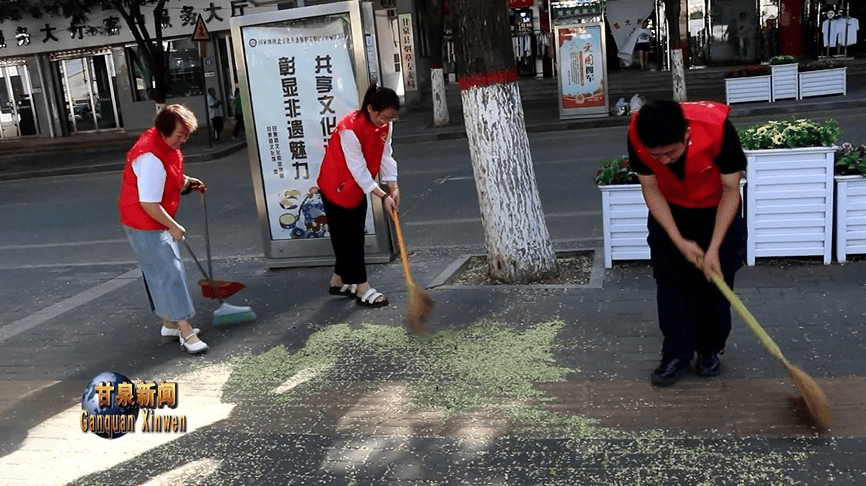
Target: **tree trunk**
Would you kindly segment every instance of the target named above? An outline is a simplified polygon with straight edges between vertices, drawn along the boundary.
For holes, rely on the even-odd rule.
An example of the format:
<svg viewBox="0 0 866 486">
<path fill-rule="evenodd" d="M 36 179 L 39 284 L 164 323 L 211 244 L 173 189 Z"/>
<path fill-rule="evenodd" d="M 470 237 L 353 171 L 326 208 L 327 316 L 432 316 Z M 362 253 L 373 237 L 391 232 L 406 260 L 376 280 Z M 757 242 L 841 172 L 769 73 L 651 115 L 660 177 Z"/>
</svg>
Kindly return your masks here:
<svg viewBox="0 0 866 486">
<path fill-rule="evenodd" d="M 431 84 L 434 118 L 434 126 L 446 126 L 449 122 L 449 115 L 446 101 L 443 65 L 442 61 L 444 25 L 442 0 L 419 0 L 421 17 L 424 24 L 430 51 Z"/>
<path fill-rule="evenodd" d="M 449 124 L 449 113 L 446 101 L 446 96 L 444 76 L 444 71 L 440 63 L 437 68 L 431 65 L 431 74 L 432 94 L 434 113 L 434 126 L 444 126 Z"/>
<path fill-rule="evenodd" d="M 491 277 L 509 283 L 526 283 L 557 274 L 556 256 L 551 243 L 542 210 L 531 156 L 517 80 L 517 73 L 509 31 L 507 5 L 500 0 L 453 0 L 451 4 L 457 24 L 455 31 L 463 112 L 485 235 L 485 241 Z"/>
</svg>

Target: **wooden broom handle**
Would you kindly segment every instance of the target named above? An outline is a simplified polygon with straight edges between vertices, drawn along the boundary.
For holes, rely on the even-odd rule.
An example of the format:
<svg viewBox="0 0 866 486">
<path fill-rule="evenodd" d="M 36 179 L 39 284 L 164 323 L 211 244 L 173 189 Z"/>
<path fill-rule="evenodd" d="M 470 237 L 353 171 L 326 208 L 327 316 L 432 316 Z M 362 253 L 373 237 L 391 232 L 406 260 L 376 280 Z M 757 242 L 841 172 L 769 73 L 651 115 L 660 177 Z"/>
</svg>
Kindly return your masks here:
<svg viewBox="0 0 866 486">
<path fill-rule="evenodd" d="M 404 273 L 408 286 L 414 287 L 408 263 L 408 260 L 403 240 L 401 228 L 397 211 L 396 210 L 393 214 L 399 249 Z"/>
<path fill-rule="evenodd" d="M 775 357 L 784 363 L 788 363 L 777 344 L 765 331 L 739 298 L 726 283 L 719 274 L 713 273 L 712 276 L 713 281 L 720 291 L 727 299 L 750 329 L 768 350 Z M 701 257 L 698 261 L 702 268 L 704 263 Z"/>
</svg>

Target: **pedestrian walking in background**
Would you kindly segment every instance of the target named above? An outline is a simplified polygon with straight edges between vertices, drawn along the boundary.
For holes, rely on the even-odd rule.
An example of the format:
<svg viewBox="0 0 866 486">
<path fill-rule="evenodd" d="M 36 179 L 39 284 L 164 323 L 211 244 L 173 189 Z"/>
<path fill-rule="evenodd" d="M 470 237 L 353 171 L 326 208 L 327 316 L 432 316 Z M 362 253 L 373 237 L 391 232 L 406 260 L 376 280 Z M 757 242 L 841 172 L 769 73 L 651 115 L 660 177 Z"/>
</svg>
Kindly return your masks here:
<svg viewBox="0 0 866 486">
<path fill-rule="evenodd" d="M 637 30 L 636 35 L 635 51 L 637 51 L 639 59 L 640 67 L 642 71 L 646 70 L 648 66 L 648 57 L 650 49 L 650 43 L 652 38 L 652 34 L 648 27 L 649 23 L 649 19 L 645 19 L 639 29 Z"/>
<path fill-rule="evenodd" d="M 388 305 L 388 299 L 368 284 L 364 258 L 365 225 L 367 212 L 367 194 L 371 193 L 382 199 L 385 210 L 391 217 L 398 208 L 400 196 L 397 181 L 397 165 L 392 156 L 392 121 L 398 117 L 399 97 L 393 90 L 372 85 L 365 94 L 361 108 L 350 113 L 340 120 L 330 138 L 317 182 L 327 218 L 331 241 L 336 258 L 334 273 L 331 278 L 329 292 L 334 295 L 354 296 L 358 305 L 377 307 Z M 388 188 L 388 192 L 383 191 L 374 179 L 379 175 Z"/>
<path fill-rule="evenodd" d="M 633 117 L 628 133 L 628 149 L 631 167 L 637 172 L 648 209 L 648 241 L 657 289 L 657 302 L 659 325 L 664 337 L 661 364 L 651 375 L 652 383 L 660 386 L 672 384 L 688 372 L 693 357 L 697 352 L 696 373 L 702 376 L 714 376 L 720 372 L 720 357 L 731 329 L 730 304 L 711 281 L 711 275 L 719 274 L 732 289 L 735 272 L 741 267 L 745 257 L 746 228 L 741 214 L 739 184 L 746 161 L 736 130 L 728 119 L 730 108 L 724 104 L 707 102 L 681 104 L 671 101 L 660 101 L 646 105 Z"/>
<path fill-rule="evenodd" d="M 197 121 L 191 110 L 181 105 L 169 105 L 158 113 L 153 127 L 145 131 L 128 153 L 126 165 L 123 172 L 119 203 L 120 220 L 141 266 L 152 310 L 162 319 L 161 337 L 170 339 L 178 337 L 182 348 L 191 354 L 205 352 L 209 347 L 198 338 L 199 329 L 193 329 L 189 322 L 195 312 L 187 286 L 184 267 L 180 254 L 178 242 L 184 237 L 185 229 L 174 218 L 178 208 L 181 194 L 194 190 L 204 193 L 207 187 L 201 180 L 184 175 L 183 158 L 180 148 L 197 127 Z"/>
<path fill-rule="evenodd" d="M 233 129 L 232 139 L 237 140 L 239 133 L 245 129 L 239 88 L 236 88 L 233 96 L 230 100 L 234 113 L 235 125 Z"/>
<path fill-rule="evenodd" d="M 221 132 L 224 126 L 223 112 L 221 100 L 217 99 L 215 89 L 212 87 L 208 89 L 207 101 L 210 119 L 212 123 L 214 140 L 219 140 Z"/>
</svg>

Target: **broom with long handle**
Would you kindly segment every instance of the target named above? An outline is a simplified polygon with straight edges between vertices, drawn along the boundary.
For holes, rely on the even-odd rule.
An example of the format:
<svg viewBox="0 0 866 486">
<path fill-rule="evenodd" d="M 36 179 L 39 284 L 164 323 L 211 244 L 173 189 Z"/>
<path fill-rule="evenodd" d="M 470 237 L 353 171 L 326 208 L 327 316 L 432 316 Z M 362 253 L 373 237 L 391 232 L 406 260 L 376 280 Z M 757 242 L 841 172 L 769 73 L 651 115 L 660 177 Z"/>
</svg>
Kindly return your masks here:
<svg viewBox="0 0 866 486">
<path fill-rule="evenodd" d="M 810 415 L 816 424 L 825 428 L 833 424 L 833 416 L 828 404 L 826 396 L 815 380 L 802 370 L 789 362 L 784 356 L 778 346 L 760 325 L 744 304 L 719 275 L 713 273 L 712 280 L 721 292 L 728 300 L 750 329 L 773 356 L 777 358 L 784 365 L 802 396 Z"/>
<path fill-rule="evenodd" d="M 396 231 L 398 244 L 409 296 L 409 304 L 407 312 L 407 319 L 409 323 L 410 330 L 416 334 L 424 334 L 426 331 L 423 324 L 432 312 L 432 307 L 433 301 L 427 292 L 415 285 L 412 279 L 398 215 L 396 210 L 393 215 Z"/>
</svg>

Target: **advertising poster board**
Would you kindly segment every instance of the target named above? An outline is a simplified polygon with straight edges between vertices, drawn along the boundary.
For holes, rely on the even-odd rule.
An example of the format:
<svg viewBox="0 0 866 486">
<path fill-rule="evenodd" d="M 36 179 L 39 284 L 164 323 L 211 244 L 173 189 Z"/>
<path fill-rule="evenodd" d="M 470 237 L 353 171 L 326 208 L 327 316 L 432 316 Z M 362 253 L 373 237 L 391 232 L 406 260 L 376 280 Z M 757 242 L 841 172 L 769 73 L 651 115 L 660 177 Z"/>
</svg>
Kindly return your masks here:
<svg viewBox="0 0 866 486">
<path fill-rule="evenodd" d="M 559 61 L 559 77 L 558 81 L 560 118 L 565 119 L 592 116 L 607 116 L 609 106 L 605 57 L 604 29 L 602 23 L 587 23 L 581 24 L 557 26 L 555 30 L 556 48 L 556 57 Z"/>
<path fill-rule="evenodd" d="M 242 48 L 235 51 L 242 74 L 240 84 L 245 120 L 253 120 L 247 126 L 250 160 L 265 253 L 270 267 L 327 265 L 334 262 L 325 213 L 316 182 L 330 135 L 340 119 L 360 106 L 362 94 L 369 85 L 368 57 L 358 2 L 342 2 L 322 6 L 293 9 L 265 15 L 254 15 L 233 19 L 233 32 L 241 41 Z M 388 224 L 378 198 L 369 198 L 366 228 L 366 253 L 368 262 L 390 261 L 391 254 L 388 236 Z"/>
</svg>

